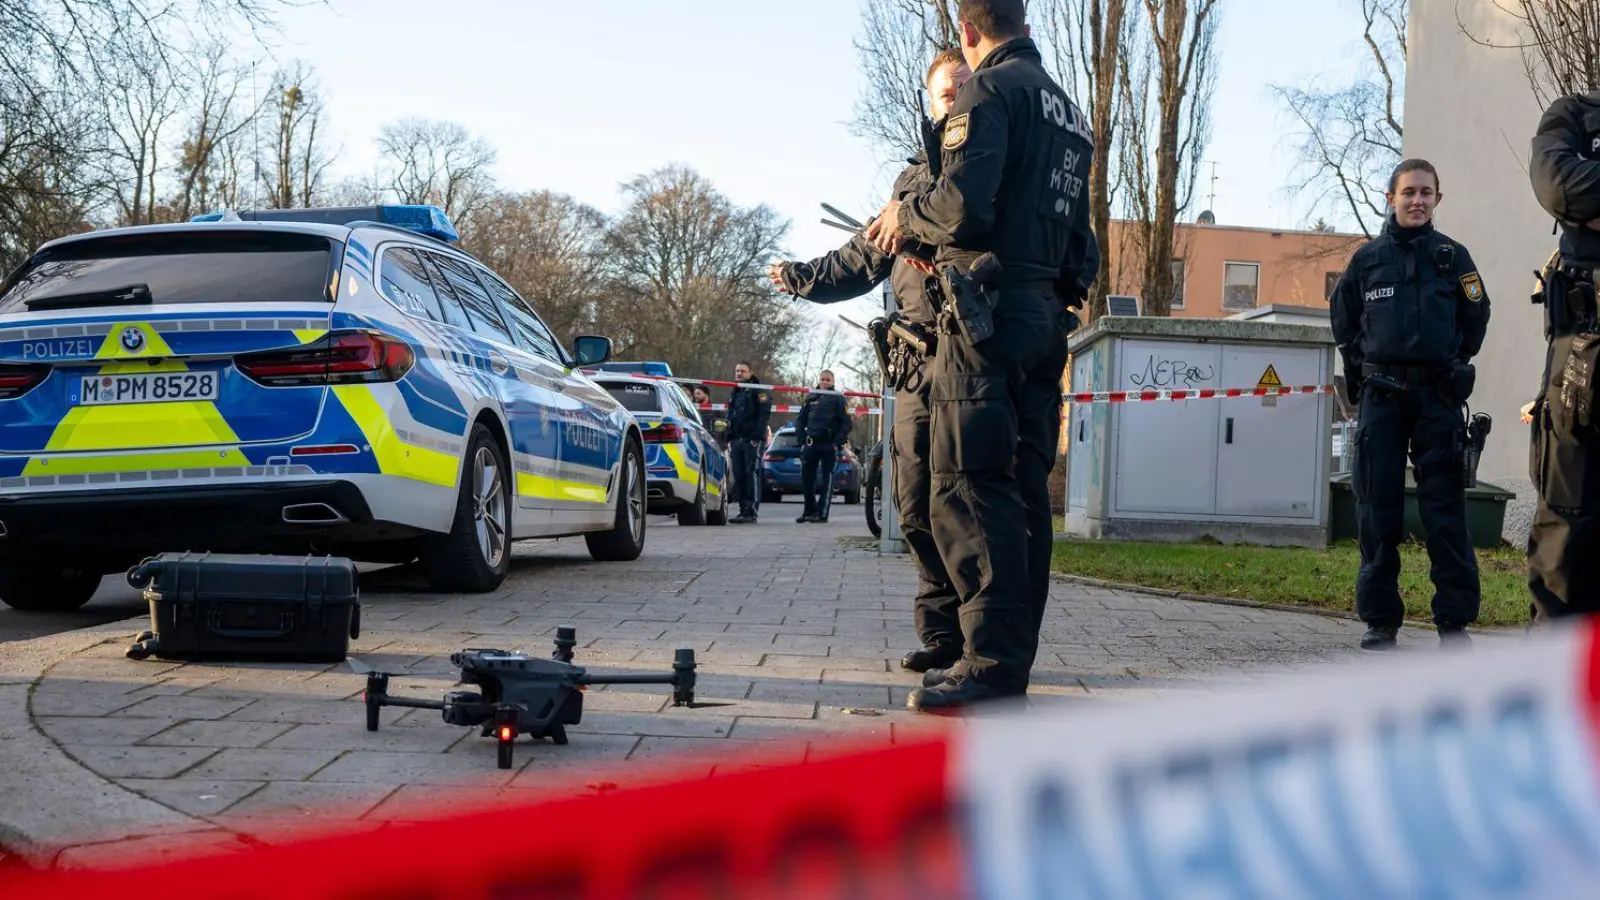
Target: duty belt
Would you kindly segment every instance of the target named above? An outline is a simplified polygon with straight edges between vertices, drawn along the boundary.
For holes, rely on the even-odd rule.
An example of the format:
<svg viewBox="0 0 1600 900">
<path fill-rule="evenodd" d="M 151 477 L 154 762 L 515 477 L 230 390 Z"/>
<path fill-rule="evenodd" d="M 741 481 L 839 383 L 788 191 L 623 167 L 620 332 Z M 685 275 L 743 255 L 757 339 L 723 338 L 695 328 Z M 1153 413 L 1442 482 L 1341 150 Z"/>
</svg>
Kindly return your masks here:
<svg viewBox="0 0 1600 900">
<path fill-rule="evenodd" d="M 1410 386 L 1424 386 L 1441 382 L 1449 376 L 1450 370 L 1448 366 L 1431 365 L 1425 366 L 1363 363 L 1361 367 L 1363 375 L 1367 377 L 1379 376 L 1389 378 Z"/>
</svg>

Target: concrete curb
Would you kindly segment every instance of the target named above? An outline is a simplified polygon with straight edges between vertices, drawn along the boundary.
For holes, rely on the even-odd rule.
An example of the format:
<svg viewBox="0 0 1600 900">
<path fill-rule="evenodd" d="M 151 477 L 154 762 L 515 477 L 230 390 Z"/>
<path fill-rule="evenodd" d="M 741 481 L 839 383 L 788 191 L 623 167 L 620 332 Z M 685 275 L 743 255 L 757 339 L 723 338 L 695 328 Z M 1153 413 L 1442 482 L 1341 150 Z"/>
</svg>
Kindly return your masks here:
<svg viewBox="0 0 1600 900">
<path fill-rule="evenodd" d="M 1245 598 L 1230 598 L 1176 591 L 1107 581 L 1064 573 L 1051 572 L 1052 580 L 1067 583 L 1187 601 L 1324 617 L 1354 622 L 1362 621 L 1354 613 L 1312 606 L 1299 606 L 1266 602 Z M 1516 637 L 1522 634 L 1521 629 L 1510 627 L 1485 628 L 1473 626 L 1472 633 L 1497 637 Z"/>
<path fill-rule="evenodd" d="M 61 854 L 76 845 L 127 841 L 179 832 L 216 830 L 213 824 L 182 813 L 126 789 L 72 760 L 68 754 L 33 723 L 30 695 L 51 666 L 113 638 L 130 638 L 145 625 L 142 617 L 9 644 L 0 665 L 0 793 L 0 855 L 9 863 L 47 869 L 56 865 Z M 85 830 L 84 821 L 93 822 L 92 831 Z"/>
</svg>

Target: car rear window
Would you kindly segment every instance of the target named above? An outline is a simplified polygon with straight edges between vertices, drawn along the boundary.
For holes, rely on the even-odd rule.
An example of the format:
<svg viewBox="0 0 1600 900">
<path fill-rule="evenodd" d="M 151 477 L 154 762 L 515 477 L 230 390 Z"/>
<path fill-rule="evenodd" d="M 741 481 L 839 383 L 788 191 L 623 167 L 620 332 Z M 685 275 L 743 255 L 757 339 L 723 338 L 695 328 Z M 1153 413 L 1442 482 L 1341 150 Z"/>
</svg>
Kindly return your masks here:
<svg viewBox="0 0 1600 900">
<path fill-rule="evenodd" d="M 602 386 L 626 409 L 631 412 L 661 412 L 661 407 L 655 386 L 646 384 L 628 383 L 603 383 Z"/>
<path fill-rule="evenodd" d="M 70 243 L 36 256 L 11 279 L 0 301 L 0 313 L 26 311 L 28 300 L 120 290 L 135 285 L 148 286 L 150 304 L 172 304 L 224 302 L 331 302 L 331 287 L 337 243 L 321 236 L 291 233 L 191 233 L 128 235 Z"/>
<path fill-rule="evenodd" d="M 787 449 L 796 448 L 800 446 L 799 440 L 793 431 L 788 432 L 782 432 L 774 436 L 771 446 L 775 449 Z"/>
</svg>

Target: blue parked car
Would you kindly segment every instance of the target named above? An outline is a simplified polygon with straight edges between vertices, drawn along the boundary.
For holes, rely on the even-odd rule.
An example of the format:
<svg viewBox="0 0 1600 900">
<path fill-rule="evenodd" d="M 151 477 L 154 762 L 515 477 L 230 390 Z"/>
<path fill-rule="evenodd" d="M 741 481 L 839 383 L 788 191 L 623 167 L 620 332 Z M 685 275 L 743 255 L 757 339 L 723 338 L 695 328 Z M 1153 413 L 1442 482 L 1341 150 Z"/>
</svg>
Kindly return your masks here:
<svg viewBox="0 0 1600 900">
<path fill-rule="evenodd" d="M 777 431 L 763 456 L 761 470 L 762 502 L 780 502 L 784 494 L 803 494 L 801 482 L 802 466 L 801 456 L 803 448 L 792 423 L 785 425 Z M 833 491 L 842 494 L 847 504 L 857 504 L 861 501 L 862 473 L 860 465 L 848 444 L 840 452 L 834 473 Z"/>
</svg>

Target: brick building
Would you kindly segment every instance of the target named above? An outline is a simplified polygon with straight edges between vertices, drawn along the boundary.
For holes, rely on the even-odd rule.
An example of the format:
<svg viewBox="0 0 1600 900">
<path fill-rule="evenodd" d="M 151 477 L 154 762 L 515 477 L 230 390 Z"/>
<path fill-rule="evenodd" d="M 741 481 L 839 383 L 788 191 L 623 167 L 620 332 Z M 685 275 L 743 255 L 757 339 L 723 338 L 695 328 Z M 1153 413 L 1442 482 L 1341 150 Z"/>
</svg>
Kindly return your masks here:
<svg viewBox="0 0 1600 900">
<path fill-rule="evenodd" d="M 1328 298 L 1352 254 L 1367 240 L 1363 236 L 1323 232 L 1294 231 L 1180 222 L 1176 229 L 1172 266 L 1178 289 L 1172 303 L 1173 317 L 1222 318 L 1270 305 L 1327 308 Z M 1143 312 L 1142 270 L 1143 262 L 1138 224 L 1114 219 L 1111 224 L 1109 293 L 1137 297 Z M 1202 214 L 1202 223 L 1210 223 L 1210 215 Z"/>
</svg>

